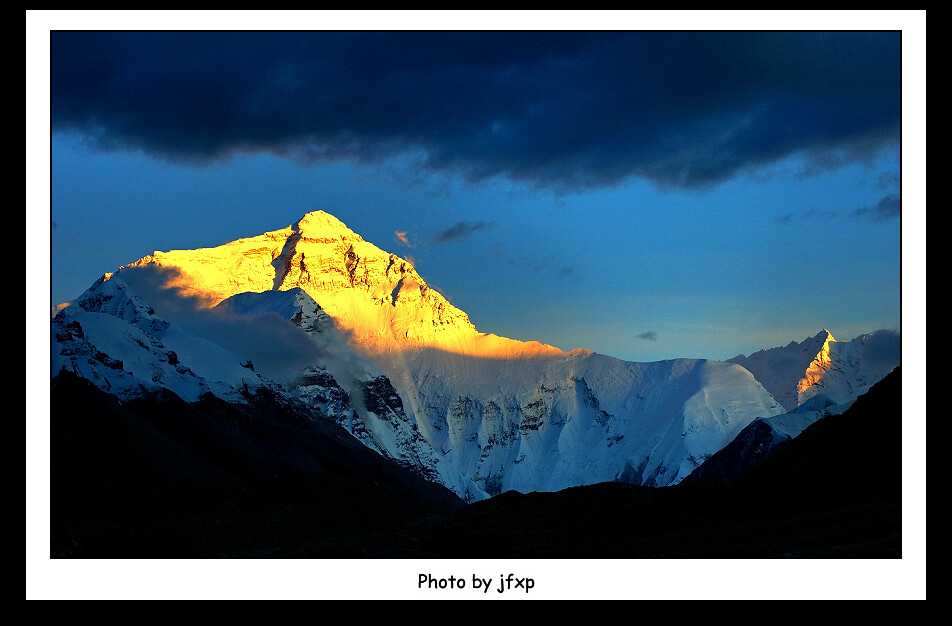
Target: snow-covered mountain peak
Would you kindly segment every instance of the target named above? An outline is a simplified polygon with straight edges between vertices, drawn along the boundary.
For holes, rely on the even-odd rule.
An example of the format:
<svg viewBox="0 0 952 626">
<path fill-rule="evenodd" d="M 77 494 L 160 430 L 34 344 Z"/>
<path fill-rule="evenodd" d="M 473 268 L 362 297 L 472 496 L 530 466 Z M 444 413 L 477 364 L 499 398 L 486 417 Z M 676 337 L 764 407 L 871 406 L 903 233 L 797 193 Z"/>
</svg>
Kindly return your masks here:
<svg viewBox="0 0 952 626">
<path fill-rule="evenodd" d="M 823 330 L 799 343 L 793 341 L 785 346 L 761 350 L 748 356 L 739 355 L 729 360 L 747 368 L 784 407 L 787 411 L 791 411 L 815 395 L 823 393 L 837 403 L 850 402 L 883 377 L 896 365 L 900 364 L 899 333 L 883 330 L 858 337 L 851 341 L 837 341 L 828 329 Z"/>
<path fill-rule="evenodd" d="M 880 379 L 898 360 L 897 341 L 875 333 L 855 343 L 837 342 L 827 330 L 801 342 L 725 362 L 685 359 L 634 364 L 584 350 L 568 352 L 534 341 L 520 341 L 478 331 L 465 313 L 428 285 L 411 263 L 364 240 L 334 216 L 315 210 L 287 227 L 210 248 L 157 252 L 105 276 L 54 319 L 54 372 L 67 368 L 117 394 L 164 387 L 193 402 L 209 391 L 222 398 L 241 397 L 263 386 L 340 424 L 368 446 L 473 500 L 509 490 L 553 490 L 596 481 L 615 480 L 658 486 L 678 482 L 755 419 L 778 415 L 821 392 L 837 402 Z"/>
<path fill-rule="evenodd" d="M 367 242 L 335 217 L 323 211 L 306 213 L 299 221 L 283 229 L 205 249 L 157 252 L 120 269 L 132 267 L 153 267 L 168 273 L 169 285 L 182 289 L 182 295 L 195 297 L 210 307 L 234 295 L 247 292 L 283 291 L 299 288 L 308 294 L 368 353 L 384 354 L 413 347 L 430 347 L 462 354 L 501 357 L 517 354 L 553 354 L 562 352 L 556 348 L 536 342 L 523 342 L 478 332 L 466 314 L 429 286 L 409 261 Z"/>
<path fill-rule="evenodd" d="M 830 331 L 823 329 L 813 339 L 813 344 L 820 344 L 822 350 L 829 350 L 830 343 L 837 343 L 837 341 Z"/>
<path fill-rule="evenodd" d="M 90 288 L 52 319 L 53 349 L 51 369 L 54 376 L 61 371 L 67 370 L 91 381 L 102 389 L 124 399 L 162 388 L 170 390 L 187 401 L 195 401 L 208 392 L 230 401 L 243 402 L 242 391 L 255 390 L 270 384 L 245 364 L 240 356 L 217 343 L 196 335 L 165 318 L 143 299 L 136 286 L 131 285 L 116 275 L 106 275 L 94 283 Z"/>
<path fill-rule="evenodd" d="M 334 216 L 322 210 L 316 210 L 306 214 L 291 227 L 305 239 L 339 239 L 343 241 L 353 241 L 360 242 L 364 241 L 359 235 L 347 227 L 344 223 Z"/>
</svg>

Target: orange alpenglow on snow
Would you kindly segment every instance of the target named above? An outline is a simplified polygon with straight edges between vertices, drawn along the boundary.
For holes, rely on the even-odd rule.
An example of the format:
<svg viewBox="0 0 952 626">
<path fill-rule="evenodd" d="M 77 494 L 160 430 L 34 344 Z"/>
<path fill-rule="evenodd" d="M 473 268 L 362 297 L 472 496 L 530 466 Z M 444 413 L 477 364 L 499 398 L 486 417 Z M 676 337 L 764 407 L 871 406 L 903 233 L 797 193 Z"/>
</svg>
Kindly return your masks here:
<svg viewBox="0 0 952 626">
<path fill-rule="evenodd" d="M 797 384 L 797 391 L 800 405 L 814 394 L 808 390 L 822 380 L 832 365 L 832 360 L 830 354 L 830 346 L 831 342 L 836 342 L 831 333 L 824 328 L 824 332 L 828 335 L 822 347 L 808 367 L 803 377 Z"/>
<path fill-rule="evenodd" d="M 156 252 L 122 268 L 152 266 L 173 271 L 166 287 L 177 289 L 181 296 L 192 298 L 210 307 L 235 294 L 247 292 L 282 291 L 300 287 L 312 297 L 363 350 L 377 354 L 428 346 L 455 353 L 491 358 L 520 358 L 564 354 L 559 348 L 533 341 L 523 342 L 477 331 L 465 313 L 452 305 L 438 292 L 430 288 L 409 262 L 366 241 L 335 217 L 323 211 L 306 213 L 296 224 L 251 238 L 244 238 L 213 248 Z"/>
</svg>

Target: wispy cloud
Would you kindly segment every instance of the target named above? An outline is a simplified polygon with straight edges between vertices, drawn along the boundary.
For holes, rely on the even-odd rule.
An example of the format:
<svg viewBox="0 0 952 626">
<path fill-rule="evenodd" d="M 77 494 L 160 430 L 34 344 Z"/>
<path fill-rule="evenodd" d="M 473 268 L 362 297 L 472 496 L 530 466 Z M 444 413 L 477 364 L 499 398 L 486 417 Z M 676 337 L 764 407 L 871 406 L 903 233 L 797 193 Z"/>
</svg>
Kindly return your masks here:
<svg viewBox="0 0 952 626">
<path fill-rule="evenodd" d="M 473 221 L 460 221 L 446 229 L 433 234 L 430 241 L 435 245 L 439 245 L 466 238 L 475 232 L 493 227 L 495 222 Z"/>
<path fill-rule="evenodd" d="M 831 220 L 838 217 L 839 213 L 835 211 L 821 211 L 814 209 L 809 209 L 798 214 L 790 213 L 777 216 L 774 218 L 776 222 L 785 226 L 789 225 L 795 220 Z"/>
<path fill-rule="evenodd" d="M 537 273 L 553 273 L 558 278 L 563 278 L 575 273 L 577 267 L 573 264 L 566 264 L 564 258 L 550 254 L 540 256 L 536 255 L 526 255 L 521 249 L 517 254 L 512 254 L 503 243 L 495 243 L 490 249 L 490 254 L 496 259 L 504 263 L 511 268 L 516 268 L 522 271 L 529 271 Z"/>
<path fill-rule="evenodd" d="M 891 194 L 884 197 L 877 203 L 875 207 L 864 207 L 854 210 L 850 215 L 855 218 L 865 220 L 876 222 L 882 222 L 900 218 L 901 214 L 901 197 L 897 194 Z"/>
<path fill-rule="evenodd" d="M 408 238 L 407 237 L 407 231 L 398 231 L 400 230 L 394 232 L 395 239 L 404 245 L 409 247 L 413 247 Z"/>
<path fill-rule="evenodd" d="M 838 216 L 838 212 L 829 210 L 819 211 L 815 209 L 810 209 L 802 214 L 800 218 L 805 220 L 814 219 L 827 220 L 836 218 Z"/>
<path fill-rule="evenodd" d="M 639 339 L 651 341 L 657 341 L 657 332 L 652 330 L 641 333 L 635 336 Z"/>
<path fill-rule="evenodd" d="M 151 266 L 126 268 L 116 274 L 136 295 L 152 305 L 159 316 L 180 326 L 187 331 L 211 341 L 253 362 L 255 370 L 283 383 L 299 374 L 306 366 L 326 362 L 328 354 L 303 336 L 303 332 L 276 313 L 239 314 L 224 306 L 209 307 L 212 302 L 203 296 L 192 294 L 179 282 L 179 270 Z"/>
<path fill-rule="evenodd" d="M 901 184 L 901 177 L 899 173 L 894 171 L 886 171 L 879 174 L 875 179 L 874 184 L 877 189 L 884 191 L 888 189 L 898 189 Z"/>
</svg>

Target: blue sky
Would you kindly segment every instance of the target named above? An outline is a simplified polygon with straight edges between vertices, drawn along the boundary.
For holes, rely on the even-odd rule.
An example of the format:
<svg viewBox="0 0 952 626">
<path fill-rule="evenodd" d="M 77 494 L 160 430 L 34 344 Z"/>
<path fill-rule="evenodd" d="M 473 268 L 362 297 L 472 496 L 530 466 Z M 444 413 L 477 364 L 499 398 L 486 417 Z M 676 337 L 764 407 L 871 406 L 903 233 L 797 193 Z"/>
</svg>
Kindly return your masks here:
<svg viewBox="0 0 952 626">
<path fill-rule="evenodd" d="M 689 356 L 721 359 L 810 337 L 826 327 L 841 341 L 882 328 L 900 329 L 901 277 L 902 34 L 897 32 L 561 32 L 54 33 L 51 45 L 51 305 L 76 297 L 101 274 L 157 250 L 206 247 L 284 227 L 309 211 L 323 208 L 379 247 L 412 259 L 423 277 L 469 315 L 479 330 L 570 349 L 582 347 L 637 362 Z"/>
</svg>

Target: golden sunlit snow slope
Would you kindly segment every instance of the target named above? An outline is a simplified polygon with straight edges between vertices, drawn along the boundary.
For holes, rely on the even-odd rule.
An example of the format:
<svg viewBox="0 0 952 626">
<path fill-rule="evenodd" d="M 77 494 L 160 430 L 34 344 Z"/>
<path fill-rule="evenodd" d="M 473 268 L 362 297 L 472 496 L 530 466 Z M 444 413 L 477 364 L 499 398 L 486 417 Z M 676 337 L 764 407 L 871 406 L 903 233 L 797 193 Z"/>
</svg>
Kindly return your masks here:
<svg viewBox="0 0 952 626">
<path fill-rule="evenodd" d="M 802 379 L 798 382 L 796 386 L 798 405 L 802 403 L 816 394 L 816 385 L 821 382 L 829 370 L 832 364 L 832 360 L 830 354 L 830 344 L 836 342 L 832 334 L 824 329 L 826 336 L 821 348 L 806 370 Z"/>
<path fill-rule="evenodd" d="M 305 214 L 296 224 L 283 229 L 205 249 L 156 252 L 125 267 L 154 266 L 170 270 L 177 275 L 168 286 L 179 288 L 181 295 L 197 298 L 209 307 L 237 293 L 302 288 L 367 352 L 387 352 L 414 347 L 430 347 L 473 356 L 508 358 L 562 353 L 557 348 L 536 342 L 523 342 L 478 332 L 465 313 L 452 305 L 439 293 L 428 286 L 409 262 L 364 240 L 333 216 L 322 210 Z"/>
</svg>

